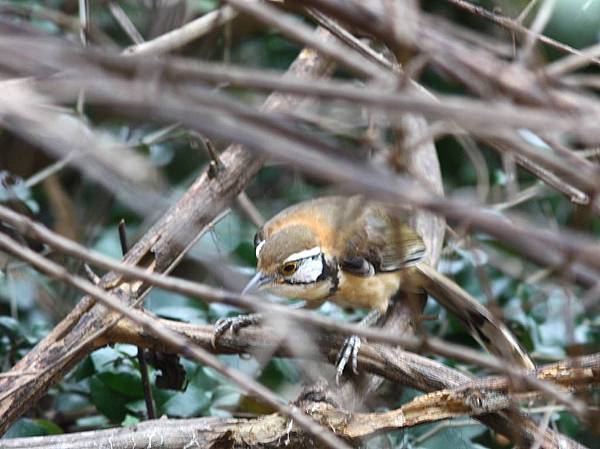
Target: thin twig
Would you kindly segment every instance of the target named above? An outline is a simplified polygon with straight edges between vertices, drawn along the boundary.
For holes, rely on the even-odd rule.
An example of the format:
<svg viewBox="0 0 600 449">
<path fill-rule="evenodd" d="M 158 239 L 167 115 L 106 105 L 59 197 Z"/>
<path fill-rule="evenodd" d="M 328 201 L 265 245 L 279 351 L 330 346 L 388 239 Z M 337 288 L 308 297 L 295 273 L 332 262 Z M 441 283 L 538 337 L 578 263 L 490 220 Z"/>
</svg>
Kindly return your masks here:
<svg viewBox="0 0 600 449">
<path fill-rule="evenodd" d="M 148 419 L 152 419 L 156 418 L 152 388 L 149 377 L 149 370 L 147 361 L 145 355 L 145 351 L 143 347 L 138 346 L 137 355 L 141 377 Z M 127 242 L 126 227 L 124 219 L 121 219 L 118 225 L 119 237 L 121 247 L 122 255 L 125 256 L 129 250 L 129 246 Z"/>
<path fill-rule="evenodd" d="M 571 54 L 546 65 L 542 70 L 542 73 L 548 77 L 557 79 L 568 73 L 576 70 L 590 63 L 590 59 L 597 58 L 600 54 L 600 43 L 599 43 L 582 50 L 580 54 Z"/>
<path fill-rule="evenodd" d="M 283 33 L 289 37 L 305 44 L 325 55 L 334 59 L 359 75 L 367 78 L 378 77 L 390 81 L 395 77 L 390 77 L 390 73 L 367 59 L 357 60 L 354 56 L 356 52 L 346 52 L 350 47 L 335 41 L 326 42 L 314 33 L 311 27 L 268 4 L 255 2 L 249 2 L 245 0 L 224 0 L 238 10 L 250 15 L 270 26 L 276 27 Z"/>
<path fill-rule="evenodd" d="M 183 46 L 209 33 L 218 27 L 232 20 L 237 16 L 237 12 L 228 6 L 224 6 L 188 23 L 181 27 L 160 36 L 152 40 L 130 47 L 124 51 L 124 55 L 136 55 L 159 54 L 166 53 Z"/>
<path fill-rule="evenodd" d="M 536 40 L 540 37 L 543 30 L 550 19 L 556 5 L 556 0 L 544 0 L 531 26 L 530 32 L 527 36 L 520 55 L 519 56 L 519 61 L 527 63 L 530 58 L 535 46 Z"/>
<path fill-rule="evenodd" d="M 534 8 L 538 1 L 539 0 L 530 0 L 524 9 L 519 14 L 515 19 L 516 23 L 521 24 L 526 18 L 529 14 L 532 9 Z"/>
<path fill-rule="evenodd" d="M 230 145 L 223 154 L 227 167 L 226 174 L 219 178 L 219 194 L 215 195 L 214 184 L 202 173 L 182 197 L 131 249 L 126 258 L 127 262 L 162 272 L 170 272 L 208 227 L 222 216 L 228 202 L 234 199 L 262 165 L 263 159 L 252 154 L 245 148 L 239 145 Z M 97 334 L 95 341 L 106 332 L 111 324 L 120 320 L 118 315 L 115 320 L 106 315 L 104 308 L 97 304 L 89 297 L 84 297 L 70 313 L 44 339 L 17 364 L 17 370 L 23 365 L 39 367 L 43 374 L 42 381 L 34 384 L 23 378 L 11 383 L 13 397 L 8 400 L 0 400 L 0 410 L 4 419 L 0 420 L 0 431 L 4 431 L 21 414 L 25 411 L 33 398 L 47 390 L 66 370 L 92 350 L 93 345 L 82 346 L 85 340 L 89 341 L 93 334 Z M 288 71 L 292 74 L 300 74 L 312 78 L 330 76 L 335 64 L 313 51 L 305 49 L 299 55 Z M 274 94 L 267 99 L 264 106 L 266 110 L 286 109 L 298 104 L 300 99 Z M 119 274 L 109 273 L 103 277 L 102 286 L 107 288 L 115 282 L 119 283 Z M 142 292 L 138 300 L 151 290 L 146 286 L 125 283 L 121 286 L 126 289 L 134 287 Z M 65 347 L 63 339 L 74 334 L 78 335 L 74 344 Z M 51 347 L 55 356 L 51 362 L 46 357 L 46 349 Z M 89 314 L 90 320 L 80 320 L 85 314 Z M 78 346 L 75 352 L 70 351 Z"/>
<path fill-rule="evenodd" d="M 78 0 L 79 9 L 80 31 L 80 38 L 83 45 L 86 46 L 88 45 L 88 37 L 90 18 L 89 9 L 89 5 L 88 0 Z"/>
<path fill-rule="evenodd" d="M 535 438 L 534 442 L 531 447 L 531 449 L 540 449 L 542 444 L 543 436 L 550 423 L 551 418 L 555 410 L 555 406 L 553 402 L 549 406 L 549 407 L 545 412 L 540 423 L 538 431 Z"/>
<path fill-rule="evenodd" d="M 120 5 L 120 4 L 113 0 L 110 0 L 108 3 L 109 10 L 115 19 L 126 33 L 132 41 L 133 43 L 138 45 L 143 43 L 144 39 L 130 19 Z"/>
<path fill-rule="evenodd" d="M 573 47 L 541 34 L 537 34 L 530 30 L 511 18 L 494 13 L 478 5 L 473 4 L 465 0 L 445 0 L 448 2 L 477 16 L 482 17 L 498 25 L 511 31 L 526 35 L 527 36 L 531 35 L 540 41 L 552 47 L 568 53 L 583 56 L 581 51 Z M 596 65 L 600 65 L 600 59 L 591 57 L 590 62 Z"/>
<path fill-rule="evenodd" d="M 240 208 L 253 223 L 253 224 L 259 228 L 261 228 L 265 222 L 264 218 L 258 209 L 248 197 L 246 193 L 242 191 L 236 200 Z"/>
<path fill-rule="evenodd" d="M 47 166 L 38 172 L 29 177 L 25 182 L 25 185 L 29 188 L 31 188 L 43 181 L 47 178 L 57 173 L 62 170 L 65 166 L 69 164 L 71 159 L 80 154 L 76 152 L 73 152 L 66 155 L 66 156 Z"/>
</svg>

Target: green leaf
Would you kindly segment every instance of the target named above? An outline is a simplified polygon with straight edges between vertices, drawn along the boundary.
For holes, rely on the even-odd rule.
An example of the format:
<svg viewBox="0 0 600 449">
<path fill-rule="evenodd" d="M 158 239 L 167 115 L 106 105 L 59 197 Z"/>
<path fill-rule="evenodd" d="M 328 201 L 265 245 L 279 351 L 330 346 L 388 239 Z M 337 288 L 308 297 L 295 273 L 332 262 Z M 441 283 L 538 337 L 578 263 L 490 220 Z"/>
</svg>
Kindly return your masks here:
<svg viewBox="0 0 600 449">
<path fill-rule="evenodd" d="M 211 397 L 211 393 L 190 384 L 185 392 L 177 393 L 162 405 L 162 412 L 169 416 L 186 418 L 189 417 L 197 416 L 203 412 L 210 405 Z"/>
<path fill-rule="evenodd" d="M 24 330 L 20 326 L 18 321 L 10 317 L 6 316 L 0 316 L 0 335 L 4 334 L 8 336 L 12 340 L 16 340 L 21 338 L 25 338 L 25 334 Z"/>
<path fill-rule="evenodd" d="M 116 349 L 108 348 L 104 348 L 93 353 L 90 358 L 96 373 L 93 380 L 102 382 L 106 388 L 118 393 L 126 399 L 131 398 L 139 399 L 143 397 L 143 391 L 140 372 L 136 363 L 132 363 L 131 359 L 137 351 L 136 347 L 129 345 L 119 345 Z"/>
<path fill-rule="evenodd" d="M 288 360 L 276 358 L 270 360 L 260 376 L 260 382 L 273 389 L 278 389 L 285 383 L 297 383 L 299 380 L 299 373 L 294 363 Z"/>
<path fill-rule="evenodd" d="M 56 406 L 56 411 L 60 413 L 65 413 L 73 412 L 77 410 L 81 410 L 90 405 L 89 394 L 85 394 L 85 390 L 76 393 L 72 392 L 62 392 L 57 395 L 55 400 Z M 83 385 L 87 386 L 88 382 L 82 382 Z"/>
<path fill-rule="evenodd" d="M 128 414 L 122 422 L 120 426 L 127 427 L 136 425 L 140 423 L 140 419 L 134 416 Z"/>
<path fill-rule="evenodd" d="M 230 416 L 231 414 L 230 410 L 235 410 L 240 405 L 241 394 L 239 390 L 227 385 L 223 385 L 213 390 L 211 404 L 209 410 L 209 416 Z"/>
<path fill-rule="evenodd" d="M 90 381 L 91 396 L 92 402 L 100 412 L 113 422 L 121 422 L 124 418 L 126 414 L 126 401 L 122 396 L 109 388 L 104 382 L 94 376 Z"/>
<path fill-rule="evenodd" d="M 236 256 L 245 264 L 251 266 L 255 266 L 256 262 L 256 257 L 254 245 L 249 241 L 243 241 L 234 249 L 233 254 Z"/>
<path fill-rule="evenodd" d="M 200 301 L 194 300 L 178 294 L 154 288 L 146 301 L 146 307 L 161 316 L 168 318 L 176 319 L 187 322 L 202 323 L 206 323 L 206 319 L 208 310 L 208 306 Z"/>
<path fill-rule="evenodd" d="M 470 423 L 464 426 L 453 427 L 463 421 L 463 419 L 457 420 L 446 421 L 443 425 L 442 423 L 416 427 L 414 434 L 422 438 L 426 437 L 426 433 L 438 427 L 441 430 L 422 441 L 414 447 L 433 449 L 446 449 L 450 448 L 473 449 L 479 449 L 483 447 L 479 444 L 471 441 L 486 430 L 484 426 L 475 422 L 474 424 Z"/>
<path fill-rule="evenodd" d="M 113 367 L 118 360 L 122 358 L 122 354 L 113 348 L 105 347 L 93 352 L 90 357 L 93 364 L 94 370 L 97 372 L 101 372 L 114 369 Z"/>
<path fill-rule="evenodd" d="M 73 374 L 74 381 L 80 381 L 85 379 L 91 376 L 96 372 L 93 361 L 92 361 L 91 357 L 87 357 L 76 369 Z"/>
<path fill-rule="evenodd" d="M 43 419 L 38 419 L 34 420 L 35 423 L 36 424 L 46 430 L 46 435 L 53 435 L 65 433 L 63 431 L 58 425 L 51 421 Z"/>
<path fill-rule="evenodd" d="M 204 367 L 197 367 L 197 369 L 188 376 L 191 384 L 202 390 L 208 391 L 212 390 L 220 385 L 221 381 L 211 370 Z"/>
<path fill-rule="evenodd" d="M 188 8 L 194 12 L 205 13 L 215 10 L 218 7 L 219 3 L 217 0 L 188 0 Z"/>
<path fill-rule="evenodd" d="M 95 415 L 93 416 L 88 416 L 80 418 L 76 421 L 77 426 L 85 428 L 90 428 L 99 429 L 109 427 L 111 423 L 109 421 L 105 416 L 99 415 Z"/>
<path fill-rule="evenodd" d="M 143 389 L 141 380 L 141 376 L 139 373 L 131 372 L 115 372 L 105 371 L 95 376 L 111 389 L 129 398 L 144 398 Z"/>
<path fill-rule="evenodd" d="M 17 421 L 11 426 L 3 438 L 15 438 L 37 436 L 41 436 L 46 434 L 44 428 L 36 423 L 35 421 L 30 419 L 25 418 Z"/>
</svg>

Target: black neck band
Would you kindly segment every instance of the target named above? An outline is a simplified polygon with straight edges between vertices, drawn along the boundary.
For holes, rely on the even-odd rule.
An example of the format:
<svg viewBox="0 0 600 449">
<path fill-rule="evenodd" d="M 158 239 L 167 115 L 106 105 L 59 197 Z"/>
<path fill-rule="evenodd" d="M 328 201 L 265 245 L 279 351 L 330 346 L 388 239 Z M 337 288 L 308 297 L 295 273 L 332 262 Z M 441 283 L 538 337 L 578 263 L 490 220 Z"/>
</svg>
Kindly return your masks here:
<svg viewBox="0 0 600 449">
<path fill-rule="evenodd" d="M 321 254 L 322 260 L 323 270 L 321 274 L 317 279 L 318 281 L 325 280 L 331 280 L 332 284 L 328 293 L 328 297 L 333 296 L 337 291 L 339 287 L 338 267 L 337 260 L 333 259 L 330 264 L 328 262 L 323 254 Z"/>
</svg>

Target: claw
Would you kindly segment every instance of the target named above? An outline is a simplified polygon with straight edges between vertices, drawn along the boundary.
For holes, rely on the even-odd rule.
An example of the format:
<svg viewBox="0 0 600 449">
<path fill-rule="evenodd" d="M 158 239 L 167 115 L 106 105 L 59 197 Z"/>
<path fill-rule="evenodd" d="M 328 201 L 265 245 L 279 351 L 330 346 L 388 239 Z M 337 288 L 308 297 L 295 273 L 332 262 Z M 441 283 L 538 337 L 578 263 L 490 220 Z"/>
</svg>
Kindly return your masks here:
<svg viewBox="0 0 600 449">
<path fill-rule="evenodd" d="M 360 337 L 356 336 L 351 337 L 354 338 L 354 343 L 352 347 L 352 353 L 351 358 L 352 366 L 352 370 L 355 375 L 358 375 L 358 355 L 361 344 L 362 343 Z"/>
<path fill-rule="evenodd" d="M 336 363 L 336 383 L 340 385 L 340 380 L 349 361 L 350 361 L 353 373 L 358 375 L 358 369 L 357 365 L 358 353 L 361 345 L 361 341 L 360 337 L 354 335 L 347 338 L 339 351 Z"/>
<path fill-rule="evenodd" d="M 222 335 L 229 330 L 235 334 L 242 328 L 257 324 L 262 320 L 260 314 L 250 314 L 248 315 L 242 315 L 235 317 L 222 318 L 216 321 L 211 339 L 211 344 L 214 349 Z"/>
<path fill-rule="evenodd" d="M 211 337 L 211 347 L 216 348 L 217 343 L 221 336 L 230 328 L 232 323 L 229 318 L 221 318 L 216 321 L 214 327 L 213 333 Z"/>
</svg>

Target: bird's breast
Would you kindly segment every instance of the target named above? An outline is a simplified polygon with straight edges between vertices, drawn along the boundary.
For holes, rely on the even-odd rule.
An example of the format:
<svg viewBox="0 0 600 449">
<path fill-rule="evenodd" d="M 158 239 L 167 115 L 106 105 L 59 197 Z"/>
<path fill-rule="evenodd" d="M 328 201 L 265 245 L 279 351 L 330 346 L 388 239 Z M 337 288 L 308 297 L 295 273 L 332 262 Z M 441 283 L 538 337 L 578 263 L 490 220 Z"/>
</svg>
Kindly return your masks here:
<svg viewBox="0 0 600 449">
<path fill-rule="evenodd" d="M 341 270 L 338 275 L 339 277 L 338 289 L 329 299 L 337 304 L 347 307 L 357 307 L 371 309 L 378 309 L 383 313 L 387 308 L 389 301 L 398 291 L 401 285 L 402 274 L 400 272 L 380 273 L 368 277 L 352 275 Z"/>
</svg>

